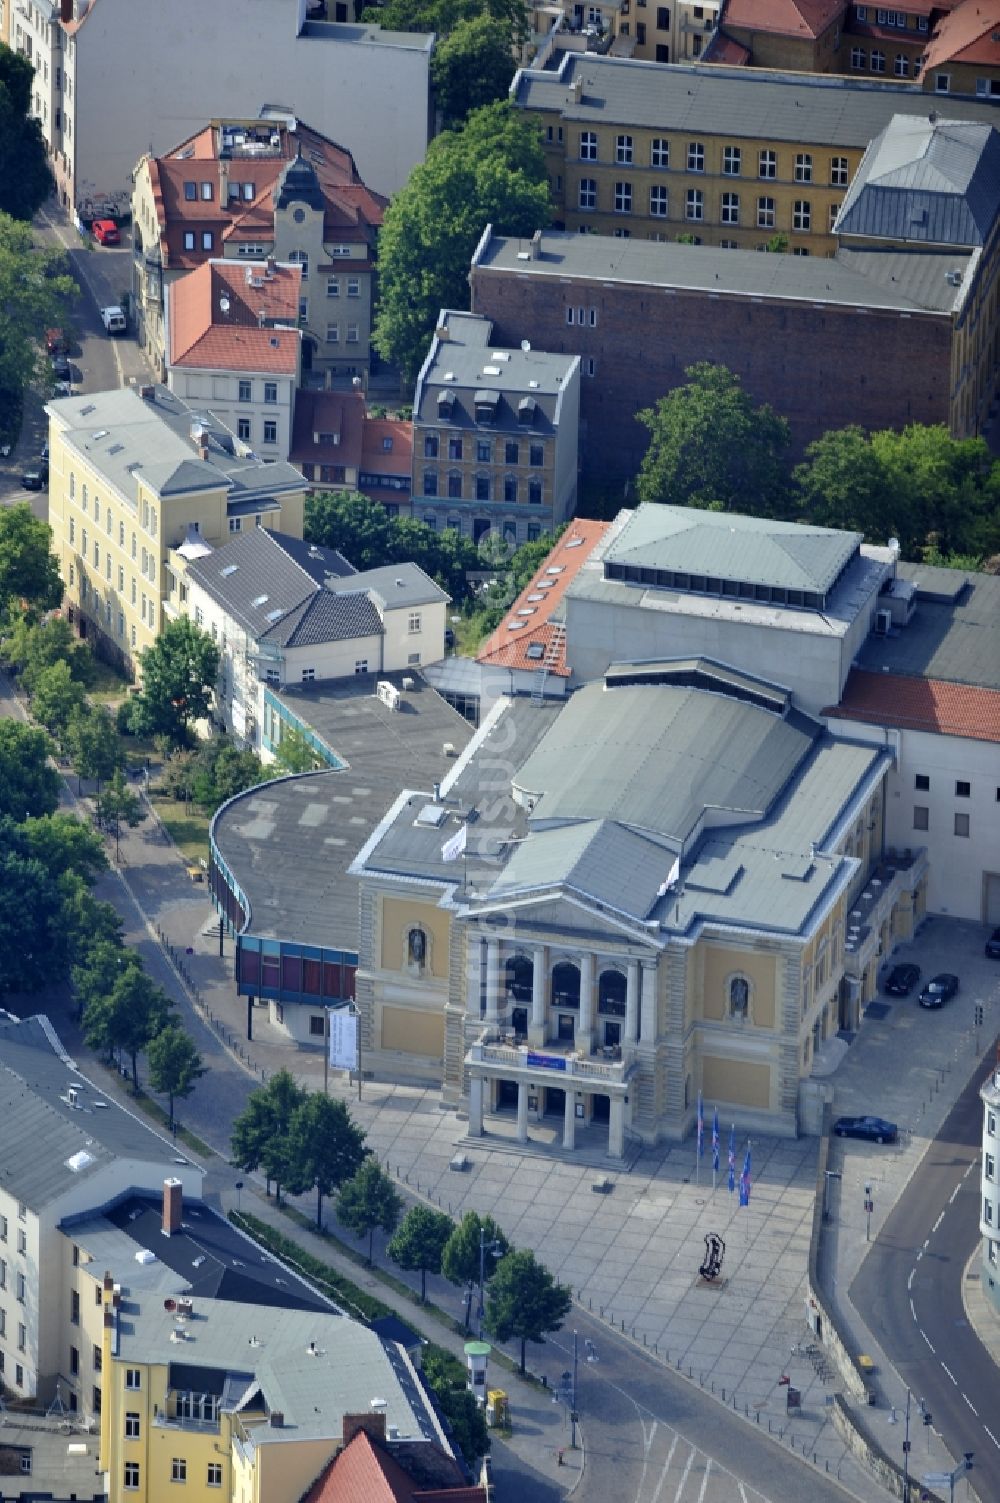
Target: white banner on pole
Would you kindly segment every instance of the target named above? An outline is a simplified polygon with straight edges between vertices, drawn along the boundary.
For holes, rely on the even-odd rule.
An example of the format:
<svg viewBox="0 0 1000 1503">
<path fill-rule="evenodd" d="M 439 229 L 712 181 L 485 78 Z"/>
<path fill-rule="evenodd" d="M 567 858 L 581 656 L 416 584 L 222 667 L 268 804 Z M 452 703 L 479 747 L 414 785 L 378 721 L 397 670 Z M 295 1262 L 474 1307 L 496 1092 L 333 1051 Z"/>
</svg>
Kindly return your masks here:
<svg viewBox="0 0 1000 1503">
<path fill-rule="evenodd" d="M 358 1069 L 358 1016 L 346 1008 L 329 1011 L 329 1062 L 332 1067 L 354 1071 Z"/>
</svg>

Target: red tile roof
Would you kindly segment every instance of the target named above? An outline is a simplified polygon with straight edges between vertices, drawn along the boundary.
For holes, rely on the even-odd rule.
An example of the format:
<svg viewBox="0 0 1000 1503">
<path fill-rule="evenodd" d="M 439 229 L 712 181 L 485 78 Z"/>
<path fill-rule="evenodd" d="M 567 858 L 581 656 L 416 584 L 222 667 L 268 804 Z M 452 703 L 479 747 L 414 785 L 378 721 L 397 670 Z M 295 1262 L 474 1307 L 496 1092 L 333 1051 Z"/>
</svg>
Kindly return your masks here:
<svg viewBox="0 0 1000 1503">
<path fill-rule="evenodd" d="M 169 364 L 181 367 L 298 376 L 301 335 L 297 323 L 301 270 L 296 264 L 229 262 L 215 260 L 207 262 L 176 281 L 169 291 Z"/>
<path fill-rule="evenodd" d="M 296 397 L 290 460 L 293 464 L 327 464 L 355 468 L 360 468 L 362 452 L 362 433 L 365 414 L 365 398 L 361 391 L 331 391 L 300 389 Z M 315 441 L 317 435 L 331 435 L 331 441 L 320 443 Z"/>
<path fill-rule="evenodd" d="M 762 32 L 804 39 L 817 39 L 846 11 L 845 0 L 729 0 L 724 17 L 725 25 L 753 32 Z"/>
<path fill-rule="evenodd" d="M 940 680 L 852 669 L 839 704 L 822 712 L 831 717 L 1000 743 L 1000 691 Z"/>
<path fill-rule="evenodd" d="M 409 476 L 411 471 L 413 440 L 413 426 L 411 421 L 400 419 L 379 419 L 366 417 L 363 427 L 362 466 L 366 472 L 399 476 Z M 391 446 L 386 448 L 387 439 Z"/>
<path fill-rule="evenodd" d="M 424 1487 L 404 1470 L 385 1447 L 362 1430 L 356 1433 L 347 1445 L 325 1468 L 303 1499 L 303 1503 L 486 1503 L 486 1489 L 466 1486 Z"/>
<path fill-rule="evenodd" d="M 748 48 L 719 30 L 703 57 L 703 61 L 720 65 L 743 66 L 749 62 L 750 52 Z"/>
<path fill-rule="evenodd" d="M 611 523 L 573 518 L 529 584 L 506 613 L 502 622 L 481 646 L 477 656 L 477 662 L 506 668 L 539 671 L 543 669 L 560 677 L 568 677 L 571 670 L 566 661 L 565 637 L 551 618 L 570 583 L 608 531 Z M 543 647 L 542 655 L 527 656 L 531 645 Z M 510 622 L 528 623 L 511 629 Z"/>
<path fill-rule="evenodd" d="M 1000 40 L 995 39 L 1000 32 L 1000 0 L 965 0 L 955 10 L 941 18 L 935 27 L 925 55 L 921 75 L 946 63 L 964 63 L 1000 68 Z"/>
<path fill-rule="evenodd" d="M 367 262 L 365 247 L 373 247 L 387 200 L 363 184 L 350 152 L 299 121 L 292 132 L 280 121 L 235 122 L 249 133 L 262 135 L 262 155 L 222 155 L 222 121 L 213 121 L 160 158 L 147 158 L 157 214 L 164 265 L 171 269 L 195 267 L 225 244 L 273 242 L 273 213 L 271 197 L 277 179 L 299 151 L 315 170 L 324 196 L 324 239 L 341 243 L 357 242 L 359 258 Z M 184 231 L 196 232 L 196 250 L 184 250 Z M 210 231 L 213 236 L 212 252 L 201 249 L 201 235 Z M 195 184 L 195 198 L 185 197 L 185 183 Z M 230 185 L 239 185 L 240 195 L 230 198 Z M 203 197 L 203 183 L 209 186 L 210 197 Z M 278 145 L 270 146 L 271 137 L 276 137 Z"/>
</svg>

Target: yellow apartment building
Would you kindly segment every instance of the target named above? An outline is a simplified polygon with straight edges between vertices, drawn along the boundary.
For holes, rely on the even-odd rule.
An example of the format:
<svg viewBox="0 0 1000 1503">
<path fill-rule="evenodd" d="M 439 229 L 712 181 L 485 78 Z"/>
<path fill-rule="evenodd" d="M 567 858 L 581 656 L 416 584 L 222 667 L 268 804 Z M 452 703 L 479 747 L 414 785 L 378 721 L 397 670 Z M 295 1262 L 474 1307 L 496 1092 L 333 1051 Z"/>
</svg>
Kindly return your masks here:
<svg viewBox="0 0 1000 1503">
<path fill-rule="evenodd" d="M 248 527 L 267 526 L 301 538 L 306 487 L 302 475 L 286 462 L 264 462 L 205 411 L 192 409 L 162 386 L 73 395 L 49 404 L 49 521 L 65 590 L 64 606 L 82 636 L 132 677 L 137 673 L 143 650 L 154 642 L 164 622 L 183 613 L 185 551 L 211 549 Z"/>
<path fill-rule="evenodd" d="M 831 255 L 838 246 L 832 225 L 869 144 L 896 113 L 927 117 L 926 98 L 911 88 L 862 89 L 849 79 L 768 73 L 762 70 L 685 65 L 670 68 L 608 56 L 567 52 L 553 70 L 520 70 L 510 89 L 515 104 L 538 119 L 545 151 L 556 228 L 606 235 L 664 240 L 684 239 L 725 248 L 764 249 L 778 236 L 794 255 Z M 948 100 L 949 119 L 991 121 L 990 104 Z"/>
</svg>

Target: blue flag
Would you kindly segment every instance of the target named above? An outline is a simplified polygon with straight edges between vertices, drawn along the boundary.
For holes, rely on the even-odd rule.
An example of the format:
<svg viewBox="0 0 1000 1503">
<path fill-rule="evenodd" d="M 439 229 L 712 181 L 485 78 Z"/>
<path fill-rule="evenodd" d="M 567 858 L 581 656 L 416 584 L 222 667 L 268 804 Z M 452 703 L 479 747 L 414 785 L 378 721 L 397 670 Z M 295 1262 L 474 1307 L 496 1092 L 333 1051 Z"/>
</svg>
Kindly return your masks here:
<svg viewBox="0 0 1000 1503">
<path fill-rule="evenodd" d="M 749 1206 L 751 1187 L 751 1151 L 748 1144 L 743 1169 L 740 1177 L 739 1200 L 740 1206 Z"/>
<path fill-rule="evenodd" d="M 719 1169 L 720 1155 L 719 1126 L 718 1111 L 716 1106 L 713 1113 L 712 1140 L 713 1168 L 713 1172 L 717 1174 Z"/>
<path fill-rule="evenodd" d="M 729 1193 L 732 1194 L 735 1189 L 735 1125 L 733 1124 L 730 1132 L 728 1148 L 728 1185 Z"/>
<path fill-rule="evenodd" d="M 704 1122 L 702 1094 L 699 1090 L 697 1105 L 697 1149 L 699 1158 L 704 1155 Z"/>
</svg>

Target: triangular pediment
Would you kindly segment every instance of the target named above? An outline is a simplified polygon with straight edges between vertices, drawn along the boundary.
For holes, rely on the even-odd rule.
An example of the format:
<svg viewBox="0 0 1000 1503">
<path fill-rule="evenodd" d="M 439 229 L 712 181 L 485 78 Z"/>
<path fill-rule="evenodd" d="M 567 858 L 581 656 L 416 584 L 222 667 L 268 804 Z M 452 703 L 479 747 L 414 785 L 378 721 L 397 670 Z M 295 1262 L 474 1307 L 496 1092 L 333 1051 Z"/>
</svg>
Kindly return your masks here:
<svg viewBox="0 0 1000 1503">
<path fill-rule="evenodd" d="M 527 895 L 514 899 L 506 897 L 494 903 L 476 904 L 472 912 L 488 928 L 488 914 L 503 915 L 506 923 L 502 932 L 507 940 L 515 935 L 542 943 L 572 943 L 574 938 L 587 939 L 600 938 L 633 946 L 637 942 L 647 945 L 651 954 L 663 948 L 666 938 L 629 917 L 600 910 L 583 897 L 569 892 L 551 893 Z"/>
</svg>

